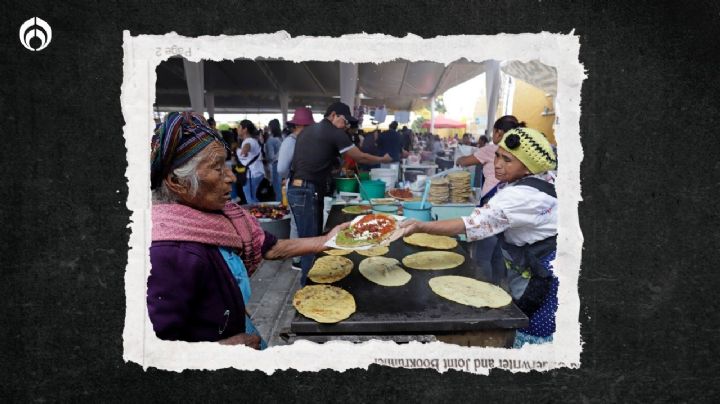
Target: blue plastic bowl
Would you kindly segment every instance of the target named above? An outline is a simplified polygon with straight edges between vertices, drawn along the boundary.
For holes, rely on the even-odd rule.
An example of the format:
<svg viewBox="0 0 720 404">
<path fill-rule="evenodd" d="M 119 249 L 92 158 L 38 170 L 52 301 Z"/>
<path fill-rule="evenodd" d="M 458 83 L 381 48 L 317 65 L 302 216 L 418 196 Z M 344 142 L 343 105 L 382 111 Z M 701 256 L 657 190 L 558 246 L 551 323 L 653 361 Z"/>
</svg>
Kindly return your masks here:
<svg viewBox="0 0 720 404">
<path fill-rule="evenodd" d="M 403 202 L 403 215 L 408 218 L 414 219 L 420 221 L 431 221 L 432 219 L 431 210 L 432 204 L 426 201 L 424 205 L 421 205 L 422 202 Z"/>
<path fill-rule="evenodd" d="M 398 210 L 398 206 L 394 205 L 374 205 L 372 208 L 373 212 L 377 213 L 390 214 L 397 214 Z"/>
</svg>

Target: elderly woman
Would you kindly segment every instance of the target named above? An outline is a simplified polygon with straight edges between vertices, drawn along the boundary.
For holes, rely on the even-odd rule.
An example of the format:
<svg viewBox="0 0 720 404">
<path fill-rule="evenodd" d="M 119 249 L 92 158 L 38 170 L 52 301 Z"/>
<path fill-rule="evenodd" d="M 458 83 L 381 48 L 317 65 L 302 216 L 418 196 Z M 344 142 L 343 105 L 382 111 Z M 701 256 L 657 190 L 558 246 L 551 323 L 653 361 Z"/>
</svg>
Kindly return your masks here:
<svg viewBox="0 0 720 404">
<path fill-rule="evenodd" d="M 227 146 L 208 125 L 202 116 L 187 112 L 169 114 L 156 130 L 152 143 L 151 170 L 151 184 L 153 199 L 152 219 L 153 225 L 150 257 L 152 268 L 148 281 L 147 301 L 149 316 L 158 337 L 167 340 L 198 341 L 215 341 L 225 344 L 242 344 L 257 348 L 261 348 L 261 340 L 251 322 L 246 307 L 250 294 L 249 276 L 257 269 L 263 259 L 279 259 L 316 253 L 325 249 L 324 242 L 344 226 L 339 226 L 326 236 L 291 240 L 279 240 L 261 229 L 256 219 L 237 205 L 229 201 L 231 185 L 236 179 L 224 163 Z"/>
<path fill-rule="evenodd" d="M 401 225 L 406 235 L 418 232 L 446 235 L 466 234 L 468 240 L 472 241 L 498 235 L 498 240 L 492 260 L 493 273 L 501 279 L 518 306 L 530 319 L 529 327 L 516 332 L 515 346 L 519 347 L 526 343 L 540 343 L 550 341 L 555 330 L 555 312 L 557 308 L 557 296 L 558 280 L 553 274 L 550 262 L 555 259 L 557 228 L 557 201 L 554 185 L 554 173 L 557 163 L 555 151 L 541 132 L 528 128 L 515 128 L 506 132 L 498 143 L 494 161 L 494 175 L 501 183 L 495 196 L 485 205 L 476 209 L 469 217 L 432 222 L 407 221 Z"/>
</svg>

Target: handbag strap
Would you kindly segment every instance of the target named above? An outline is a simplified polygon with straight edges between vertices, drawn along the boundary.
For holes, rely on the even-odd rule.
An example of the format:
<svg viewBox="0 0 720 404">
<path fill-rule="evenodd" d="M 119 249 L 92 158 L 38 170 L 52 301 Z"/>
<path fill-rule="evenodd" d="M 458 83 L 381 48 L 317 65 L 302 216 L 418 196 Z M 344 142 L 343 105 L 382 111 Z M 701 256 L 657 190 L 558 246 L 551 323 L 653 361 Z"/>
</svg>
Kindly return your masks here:
<svg viewBox="0 0 720 404">
<path fill-rule="evenodd" d="M 260 153 L 257 154 L 257 155 L 250 160 L 246 166 L 247 167 L 248 167 L 254 163 L 258 158 L 260 155 Z"/>
</svg>

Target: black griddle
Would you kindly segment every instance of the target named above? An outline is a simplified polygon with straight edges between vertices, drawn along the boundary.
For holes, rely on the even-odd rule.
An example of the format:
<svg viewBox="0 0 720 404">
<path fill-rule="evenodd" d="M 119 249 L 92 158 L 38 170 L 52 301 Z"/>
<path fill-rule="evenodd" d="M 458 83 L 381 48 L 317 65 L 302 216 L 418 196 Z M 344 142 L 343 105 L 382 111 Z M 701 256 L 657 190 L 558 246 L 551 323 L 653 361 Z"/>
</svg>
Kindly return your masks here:
<svg viewBox="0 0 720 404">
<path fill-rule="evenodd" d="M 345 278 L 332 284 L 351 293 L 355 300 L 357 309 L 347 320 L 333 324 L 322 324 L 296 313 L 289 330 L 297 334 L 390 334 L 439 333 L 487 330 L 492 329 L 514 329 L 527 327 L 529 322 L 527 316 L 513 303 L 500 309 L 476 308 L 460 304 L 443 298 L 437 295 L 430 289 L 428 282 L 434 276 L 453 275 L 465 276 L 484 281 L 489 281 L 484 273 L 469 257 L 466 251 L 459 245 L 453 251 L 465 256 L 465 262 L 460 266 L 452 269 L 432 271 L 418 270 L 402 267 L 413 276 L 408 283 L 400 287 L 384 287 L 369 281 L 358 270 L 360 261 L 367 258 L 354 252 L 345 256 L 354 262 L 353 271 Z M 390 252 L 385 257 L 394 258 L 401 262 L 404 256 L 429 249 L 405 244 L 401 238 L 389 245 Z M 328 221 L 328 228 L 351 219 L 356 215 L 337 215 L 331 223 L 332 211 Z M 308 284 L 314 283 L 308 279 Z"/>
</svg>

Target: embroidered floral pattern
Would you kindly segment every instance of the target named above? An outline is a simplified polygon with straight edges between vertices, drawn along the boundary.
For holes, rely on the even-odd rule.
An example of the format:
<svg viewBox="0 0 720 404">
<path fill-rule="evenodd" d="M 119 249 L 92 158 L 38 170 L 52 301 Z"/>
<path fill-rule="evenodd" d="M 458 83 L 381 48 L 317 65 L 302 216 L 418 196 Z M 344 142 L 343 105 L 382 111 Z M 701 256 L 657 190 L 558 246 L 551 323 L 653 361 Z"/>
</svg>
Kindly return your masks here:
<svg viewBox="0 0 720 404">
<path fill-rule="evenodd" d="M 502 211 L 498 209 L 494 209 L 486 205 L 480 208 L 475 208 L 472 214 L 467 217 L 461 217 L 464 222 L 468 241 L 473 241 L 483 239 L 501 233 L 510 227 L 510 222 Z"/>
</svg>

